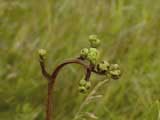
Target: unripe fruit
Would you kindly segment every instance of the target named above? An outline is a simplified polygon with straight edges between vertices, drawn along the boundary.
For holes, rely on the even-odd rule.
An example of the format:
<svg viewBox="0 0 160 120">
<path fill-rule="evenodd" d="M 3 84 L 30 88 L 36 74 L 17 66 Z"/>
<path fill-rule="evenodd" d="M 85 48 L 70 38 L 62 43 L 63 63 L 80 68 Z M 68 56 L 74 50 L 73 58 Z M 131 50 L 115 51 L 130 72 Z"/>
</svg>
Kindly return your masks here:
<svg viewBox="0 0 160 120">
<path fill-rule="evenodd" d="M 89 50 L 87 48 L 83 48 L 80 53 L 80 55 L 82 58 L 86 58 L 88 54 Z"/>
<path fill-rule="evenodd" d="M 47 52 L 45 52 L 47 51 L 43 49 L 39 49 L 38 52 L 39 55 L 41 56 L 45 56 Z"/>
<path fill-rule="evenodd" d="M 89 37 L 89 41 L 91 45 L 91 47 L 96 48 L 100 45 L 100 41 L 97 37 L 96 35 L 90 35 Z"/>
</svg>

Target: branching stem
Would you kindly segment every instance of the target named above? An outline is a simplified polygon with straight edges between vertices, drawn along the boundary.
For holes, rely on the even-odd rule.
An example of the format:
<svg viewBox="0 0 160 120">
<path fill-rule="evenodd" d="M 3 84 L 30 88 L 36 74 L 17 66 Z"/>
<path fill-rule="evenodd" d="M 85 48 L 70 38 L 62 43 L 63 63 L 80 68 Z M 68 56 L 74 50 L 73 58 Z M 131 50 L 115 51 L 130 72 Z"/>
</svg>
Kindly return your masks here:
<svg viewBox="0 0 160 120">
<path fill-rule="evenodd" d="M 53 120 L 52 117 L 53 109 L 52 104 L 53 106 L 52 99 L 52 93 L 54 86 L 55 81 L 58 74 L 63 67 L 69 64 L 78 64 L 84 67 L 85 71 L 85 80 L 89 80 L 91 73 L 92 72 L 94 72 L 98 74 L 102 74 L 103 73 L 99 73 L 94 70 L 93 69 L 92 65 L 89 64 L 89 65 L 85 63 L 85 61 L 79 58 L 78 58 L 67 60 L 64 62 L 60 64 L 56 67 L 52 73 L 53 74 L 49 74 L 46 69 L 45 62 L 45 58 L 44 60 L 43 56 L 40 56 L 40 62 L 41 70 L 43 75 L 48 81 L 48 93 L 47 97 L 46 112 L 46 120 Z"/>
</svg>

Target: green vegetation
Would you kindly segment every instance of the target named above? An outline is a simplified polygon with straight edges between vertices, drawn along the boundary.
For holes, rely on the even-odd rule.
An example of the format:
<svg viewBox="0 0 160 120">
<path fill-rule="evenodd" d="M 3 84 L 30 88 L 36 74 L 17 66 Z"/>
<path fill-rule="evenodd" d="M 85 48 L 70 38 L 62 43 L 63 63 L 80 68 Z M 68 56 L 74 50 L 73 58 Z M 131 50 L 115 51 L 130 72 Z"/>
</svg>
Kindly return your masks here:
<svg viewBox="0 0 160 120">
<path fill-rule="evenodd" d="M 38 61 L 37 49 L 42 48 L 47 49 L 48 53 L 47 60 L 48 71 L 52 71 L 56 65 L 67 59 L 77 55 L 82 48 L 87 47 L 88 42 L 87 39 L 89 34 L 97 34 L 101 40 L 101 53 L 100 57 L 112 63 L 120 63 L 123 73 L 122 77 L 117 81 L 110 81 L 108 85 L 105 78 L 94 75 L 91 78 L 92 84 L 91 88 L 87 94 L 79 94 L 78 89 L 79 85 L 78 80 L 80 80 L 84 74 L 81 67 L 76 65 L 72 65 L 62 70 L 57 79 L 54 92 L 54 106 L 56 109 L 54 113 L 55 120 L 76 120 L 77 116 L 81 116 L 81 120 L 92 120 L 96 119 L 103 120 L 159 120 L 160 118 L 160 62 L 160 37 L 159 33 L 160 29 L 160 0 L 107 0 L 50 0 L 0 0 L 0 88 L 0 120 L 44 120 L 44 110 L 45 98 L 47 91 L 47 83 L 42 77 Z"/>
</svg>

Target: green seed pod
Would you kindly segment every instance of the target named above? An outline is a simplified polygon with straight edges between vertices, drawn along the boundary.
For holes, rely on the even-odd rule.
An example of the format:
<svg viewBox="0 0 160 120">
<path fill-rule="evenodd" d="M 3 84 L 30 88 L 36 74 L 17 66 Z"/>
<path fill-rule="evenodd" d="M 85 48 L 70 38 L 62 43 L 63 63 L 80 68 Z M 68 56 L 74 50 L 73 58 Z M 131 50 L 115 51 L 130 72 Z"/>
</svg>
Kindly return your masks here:
<svg viewBox="0 0 160 120">
<path fill-rule="evenodd" d="M 84 79 L 81 79 L 79 83 L 80 86 L 85 86 L 87 83 L 88 82 Z"/>
<path fill-rule="evenodd" d="M 47 54 L 46 50 L 42 49 L 40 49 L 39 48 L 38 53 L 40 56 L 45 56 Z"/>
<path fill-rule="evenodd" d="M 90 48 L 88 54 L 87 58 L 91 63 L 95 65 L 97 62 L 99 58 L 99 51 L 95 48 Z"/>
<path fill-rule="evenodd" d="M 115 79 L 119 79 L 121 75 L 121 71 L 119 70 L 113 70 L 115 71 L 110 71 L 111 78 L 117 80 Z"/>
<path fill-rule="evenodd" d="M 91 88 L 91 82 L 89 81 L 87 81 L 85 87 L 87 90 Z"/>
<path fill-rule="evenodd" d="M 82 93 L 86 93 L 87 91 L 87 90 L 84 86 L 80 86 L 79 88 L 79 92 Z"/>
<path fill-rule="evenodd" d="M 80 53 L 80 56 L 85 59 L 87 56 L 89 51 L 88 48 L 83 48 Z"/>
<path fill-rule="evenodd" d="M 109 69 L 110 65 L 108 61 L 103 61 L 97 64 L 97 71 L 102 72 L 107 72 Z"/>
<path fill-rule="evenodd" d="M 96 35 L 90 35 L 89 38 L 89 40 L 91 47 L 96 48 L 99 46 L 100 46 L 100 41 L 97 37 Z"/>
</svg>

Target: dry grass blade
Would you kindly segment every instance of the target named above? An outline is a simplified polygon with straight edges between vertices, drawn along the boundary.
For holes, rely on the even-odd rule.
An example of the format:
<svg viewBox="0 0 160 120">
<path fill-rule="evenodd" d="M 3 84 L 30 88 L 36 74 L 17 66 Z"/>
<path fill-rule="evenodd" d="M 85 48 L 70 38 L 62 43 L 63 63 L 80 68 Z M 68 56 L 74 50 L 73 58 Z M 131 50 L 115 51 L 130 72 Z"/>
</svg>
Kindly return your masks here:
<svg viewBox="0 0 160 120">
<path fill-rule="evenodd" d="M 85 106 L 86 105 L 88 104 L 88 100 L 89 102 L 91 98 L 92 99 L 94 95 L 100 87 L 106 83 L 107 83 L 111 80 L 110 79 L 106 79 L 102 81 L 97 84 L 94 88 L 88 95 L 85 99 L 80 106 L 79 110 L 77 111 L 73 119 L 73 120 L 77 120 L 81 115 L 81 113 L 83 109 Z"/>
</svg>

